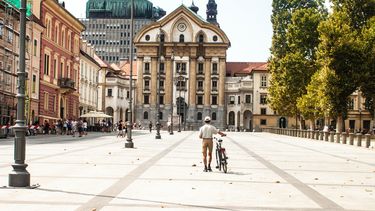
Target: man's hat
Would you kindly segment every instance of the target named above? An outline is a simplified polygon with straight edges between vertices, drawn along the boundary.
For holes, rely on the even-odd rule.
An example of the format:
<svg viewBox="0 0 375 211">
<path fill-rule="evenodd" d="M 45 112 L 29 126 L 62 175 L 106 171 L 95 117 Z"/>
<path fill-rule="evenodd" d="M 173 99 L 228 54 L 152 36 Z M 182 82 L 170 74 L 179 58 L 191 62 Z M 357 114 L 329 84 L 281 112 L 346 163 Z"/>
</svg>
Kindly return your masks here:
<svg viewBox="0 0 375 211">
<path fill-rule="evenodd" d="M 211 120 L 212 119 L 208 116 L 206 116 L 204 120 L 204 122 L 210 122 Z"/>
</svg>

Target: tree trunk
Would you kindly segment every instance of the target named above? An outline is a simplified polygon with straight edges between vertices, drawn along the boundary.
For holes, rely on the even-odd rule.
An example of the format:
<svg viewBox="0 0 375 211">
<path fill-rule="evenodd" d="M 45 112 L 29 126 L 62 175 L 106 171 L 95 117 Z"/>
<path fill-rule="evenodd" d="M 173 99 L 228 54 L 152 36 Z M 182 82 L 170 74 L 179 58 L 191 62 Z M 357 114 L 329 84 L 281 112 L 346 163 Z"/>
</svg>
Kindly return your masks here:
<svg viewBox="0 0 375 211">
<path fill-rule="evenodd" d="M 343 132 L 343 116 L 344 115 L 340 114 L 337 116 L 336 127 L 336 132 L 341 133 Z"/>
<path fill-rule="evenodd" d="M 315 130 L 316 129 L 315 126 L 315 119 L 311 119 L 310 122 L 310 128 L 311 130 Z"/>
</svg>

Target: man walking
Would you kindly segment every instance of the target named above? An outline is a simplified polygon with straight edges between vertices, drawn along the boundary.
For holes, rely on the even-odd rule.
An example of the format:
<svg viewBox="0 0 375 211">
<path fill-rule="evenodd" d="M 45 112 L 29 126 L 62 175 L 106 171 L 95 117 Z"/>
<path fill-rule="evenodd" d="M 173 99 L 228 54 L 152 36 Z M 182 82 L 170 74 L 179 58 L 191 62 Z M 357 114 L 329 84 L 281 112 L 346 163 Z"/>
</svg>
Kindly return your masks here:
<svg viewBox="0 0 375 211">
<path fill-rule="evenodd" d="M 205 125 L 200 128 L 199 133 L 199 138 L 203 139 L 202 144 L 203 162 L 205 167 L 204 168 L 204 172 L 210 171 L 211 172 L 212 171 L 211 166 L 212 157 L 213 143 L 213 136 L 214 134 L 218 134 L 222 136 L 226 136 L 226 134 L 220 131 L 210 124 L 212 119 L 208 116 L 204 118 Z M 209 159 L 207 164 L 207 149 L 208 151 L 208 157 Z"/>
</svg>

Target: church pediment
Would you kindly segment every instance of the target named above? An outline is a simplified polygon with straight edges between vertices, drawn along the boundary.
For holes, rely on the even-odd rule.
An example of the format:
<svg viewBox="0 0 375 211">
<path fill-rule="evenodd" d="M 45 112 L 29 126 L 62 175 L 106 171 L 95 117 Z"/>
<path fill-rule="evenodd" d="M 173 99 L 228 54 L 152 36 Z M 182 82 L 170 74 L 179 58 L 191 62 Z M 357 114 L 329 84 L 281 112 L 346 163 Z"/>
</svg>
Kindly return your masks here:
<svg viewBox="0 0 375 211">
<path fill-rule="evenodd" d="M 159 41 L 158 35 L 162 32 L 166 43 L 171 42 L 181 42 L 181 40 L 186 43 L 191 43 L 200 42 L 200 39 L 204 39 L 203 43 L 224 44 L 230 46 L 230 42 L 227 36 L 220 28 L 213 24 L 209 23 L 188 8 L 186 6 L 182 5 L 171 13 L 161 20 L 150 25 L 144 27 L 137 35 L 135 39 L 135 43 L 153 43 Z"/>
</svg>

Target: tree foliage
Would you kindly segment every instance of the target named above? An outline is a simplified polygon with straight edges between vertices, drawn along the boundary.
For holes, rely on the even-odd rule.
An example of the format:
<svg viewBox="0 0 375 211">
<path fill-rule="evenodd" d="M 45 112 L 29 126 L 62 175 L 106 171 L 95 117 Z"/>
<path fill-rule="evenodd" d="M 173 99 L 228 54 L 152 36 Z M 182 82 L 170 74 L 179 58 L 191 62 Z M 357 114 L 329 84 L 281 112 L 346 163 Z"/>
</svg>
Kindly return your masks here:
<svg viewBox="0 0 375 211">
<path fill-rule="evenodd" d="M 272 55 L 270 61 L 271 85 L 269 90 L 270 94 L 269 102 L 272 108 L 282 115 L 296 115 L 300 112 L 297 107 L 297 99 L 306 93 L 306 87 L 310 81 L 312 76 L 318 69 L 316 64 L 317 53 L 317 49 L 319 42 L 318 26 L 325 17 L 326 13 L 323 6 L 324 1 L 320 0 L 299 1 L 293 0 L 275 0 L 273 3 L 273 10 L 272 21 L 274 29 L 273 44 L 271 50 Z"/>
</svg>

